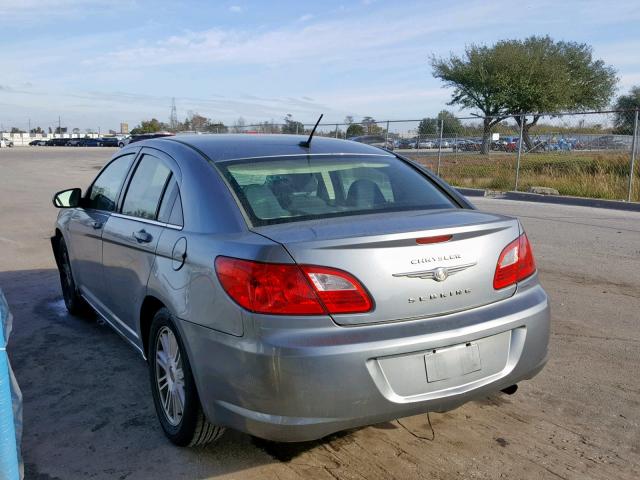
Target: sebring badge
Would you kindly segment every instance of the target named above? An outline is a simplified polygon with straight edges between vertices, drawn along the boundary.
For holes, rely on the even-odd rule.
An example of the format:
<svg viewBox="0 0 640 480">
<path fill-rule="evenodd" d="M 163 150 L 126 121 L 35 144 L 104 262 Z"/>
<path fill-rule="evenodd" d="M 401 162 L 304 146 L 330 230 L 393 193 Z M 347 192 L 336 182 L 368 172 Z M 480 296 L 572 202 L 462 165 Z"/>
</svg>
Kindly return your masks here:
<svg viewBox="0 0 640 480">
<path fill-rule="evenodd" d="M 450 276 L 465 270 L 476 265 L 476 262 L 465 264 L 447 267 L 438 267 L 433 269 L 421 271 L 398 273 L 391 275 L 395 277 L 404 277 L 420 279 L 432 279 L 439 282 L 443 282 Z"/>
</svg>

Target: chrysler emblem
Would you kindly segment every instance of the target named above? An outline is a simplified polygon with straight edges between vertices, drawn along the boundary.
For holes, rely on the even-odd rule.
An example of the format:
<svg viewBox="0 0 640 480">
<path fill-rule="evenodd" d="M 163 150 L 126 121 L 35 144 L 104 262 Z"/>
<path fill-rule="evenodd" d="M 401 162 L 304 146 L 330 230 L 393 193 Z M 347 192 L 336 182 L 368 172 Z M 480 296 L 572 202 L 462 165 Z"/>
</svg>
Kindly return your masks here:
<svg viewBox="0 0 640 480">
<path fill-rule="evenodd" d="M 404 277 L 420 279 L 432 279 L 439 282 L 443 282 L 450 276 L 460 272 L 476 265 L 476 262 L 465 264 L 447 267 L 439 267 L 429 270 L 409 272 L 397 273 L 393 274 L 394 277 Z"/>
<path fill-rule="evenodd" d="M 433 279 L 439 282 L 446 280 L 448 276 L 448 272 L 446 268 L 441 267 L 434 269 Z"/>
</svg>

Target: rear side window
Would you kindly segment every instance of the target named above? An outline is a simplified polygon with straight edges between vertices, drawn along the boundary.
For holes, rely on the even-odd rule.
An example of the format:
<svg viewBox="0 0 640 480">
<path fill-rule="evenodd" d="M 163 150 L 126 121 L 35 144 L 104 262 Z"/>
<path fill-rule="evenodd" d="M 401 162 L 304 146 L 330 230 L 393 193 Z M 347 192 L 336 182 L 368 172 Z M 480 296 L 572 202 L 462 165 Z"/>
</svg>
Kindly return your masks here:
<svg viewBox="0 0 640 480">
<path fill-rule="evenodd" d="M 179 191 L 177 195 L 172 209 L 171 214 L 167 223 L 177 226 L 183 226 L 184 222 L 183 217 L 183 212 L 181 198 Z"/>
<path fill-rule="evenodd" d="M 389 156 L 355 157 L 298 157 L 274 159 L 253 159 L 222 162 L 216 164 L 232 187 L 246 214 L 256 226 L 316 219 L 372 213 L 393 212 L 428 209 L 456 208 L 455 204 L 425 176 L 397 158 Z"/>
<path fill-rule="evenodd" d="M 165 191 L 160 208 L 158 217 L 158 221 L 170 224 L 176 226 L 183 226 L 183 218 L 182 205 L 178 183 L 175 178 L 172 176 Z"/>
<path fill-rule="evenodd" d="M 159 159 L 150 155 L 144 155 L 136 168 L 128 187 L 122 208 L 123 214 L 146 219 L 155 219 L 157 214 L 160 199 L 164 191 L 168 179 L 171 173 L 170 169 Z"/>
<path fill-rule="evenodd" d="M 99 175 L 95 180 L 90 189 L 87 204 L 87 208 L 109 211 L 115 211 L 117 196 L 134 159 L 134 154 L 128 154 L 120 157 L 112 161 Z"/>
</svg>

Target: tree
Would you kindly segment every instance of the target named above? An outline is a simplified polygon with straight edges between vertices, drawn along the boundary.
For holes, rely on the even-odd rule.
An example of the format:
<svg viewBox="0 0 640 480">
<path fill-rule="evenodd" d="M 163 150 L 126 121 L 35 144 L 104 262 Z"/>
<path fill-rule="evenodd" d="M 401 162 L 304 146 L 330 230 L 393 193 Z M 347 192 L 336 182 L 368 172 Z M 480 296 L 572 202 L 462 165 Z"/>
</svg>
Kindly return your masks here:
<svg viewBox="0 0 640 480">
<path fill-rule="evenodd" d="M 301 122 L 293 120 L 292 114 L 287 114 L 284 120 L 284 124 L 281 129 L 282 133 L 291 134 L 304 134 L 305 130 L 304 126 Z"/>
<path fill-rule="evenodd" d="M 190 111 L 182 124 L 179 122 L 176 126 L 176 130 L 188 131 L 191 130 L 199 132 L 226 133 L 228 129 L 223 122 L 214 121 L 209 118 L 199 114 L 199 113 Z"/>
<path fill-rule="evenodd" d="M 77 128 L 73 128 L 72 130 L 72 133 L 76 134 L 80 133 L 80 129 L 76 127 Z"/>
<path fill-rule="evenodd" d="M 363 126 L 359 124 L 353 123 L 351 123 L 348 127 L 346 132 L 346 136 L 347 138 L 364 135 L 365 134 L 365 130 Z"/>
<path fill-rule="evenodd" d="M 420 122 L 418 126 L 418 135 L 428 135 L 437 133 L 439 127 L 437 119 L 428 117 L 424 117 Z"/>
<path fill-rule="evenodd" d="M 12 127 L 10 131 L 11 134 L 19 134 L 26 133 L 25 131 L 20 129 L 16 127 Z"/>
<path fill-rule="evenodd" d="M 613 68 L 605 65 L 602 60 L 594 60 L 591 47 L 584 43 L 553 41 L 549 36 L 541 37 L 533 36 L 523 40 L 502 40 L 490 47 L 474 45 L 468 46 L 463 56 L 452 55 L 447 59 L 431 57 L 434 77 L 442 80 L 447 87 L 454 88 L 450 104 L 480 110 L 483 116 L 483 135 L 482 152 L 488 154 L 492 127 L 512 115 L 520 125 L 523 113 L 533 115 L 531 122 L 525 118 L 523 126 L 523 139 L 527 147 L 532 148 L 529 131 L 545 113 L 569 110 L 573 111 L 600 108 L 608 103 L 613 93 L 617 80 Z"/>
<path fill-rule="evenodd" d="M 243 117 L 239 117 L 234 123 L 232 127 L 232 132 L 235 133 L 243 133 L 244 129 L 245 129 L 246 123 Z"/>
<path fill-rule="evenodd" d="M 208 126 L 208 131 L 214 133 L 227 133 L 229 129 L 228 128 L 222 121 L 210 121 L 209 125 Z"/>
<path fill-rule="evenodd" d="M 464 128 L 461 121 L 456 117 L 454 113 L 446 110 L 443 110 L 438 113 L 437 119 L 440 124 L 440 121 L 443 129 L 443 136 L 447 137 L 451 137 L 460 134 Z"/>
<path fill-rule="evenodd" d="M 191 114 L 190 119 L 191 128 L 197 132 L 200 131 L 206 131 L 210 123 L 210 119 L 201 115 L 196 112 Z"/>
<path fill-rule="evenodd" d="M 37 127 L 30 130 L 30 133 L 35 134 L 40 134 L 44 133 L 43 129 L 41 127 Z"/>
<path fill-rule="evenodd" d="M 258 131 L 261 133 L 267 133 L 271 134 L 276 133 L 281 133 L 280 125 L 276 124 L 273 120 L 270 121 L 264 121 L 259 123 Z"/>
<path fill-rule="evenodd" d="M 365 116 L 362 120 L 362 125 L 366 131 L 366 134 L 371 135 L 382 133 L 383 129 L 377 125 L 375 119 L 369 116 Z"/>
<path fill-rule="evenodd" d="M 621 134 L 629 134 L 633 133 L 635 114 L 630 111 L 640 109 L 640 86 L 634 86 L 627 95 L 623 95 L 618 98 L 615 104 L 615 109 L 620 111 L 615 114 L 614 127 L 615 125 L 615 132 Z"/>
<path fill-rule="evenodd" d="M 443 109 L 435 118 L 426 117 L 421 120 L 418 126 L 418 133 L 421 135 L 439 135 L 441 126 L 442 124 L 443 136 L 451 137 L 462 132 L 463 126 L 461 122 L 453 113 Z"/>
<path fill-rule="evenodd" d="M 164 130 L 167 130 L 168 126 L 155 118 L 150 119 L 152 120 L 143 120 L 138 126 L 131 130 L 131 134 L 136 135 L 138 134 L 153 133 Z"/>
</svg>

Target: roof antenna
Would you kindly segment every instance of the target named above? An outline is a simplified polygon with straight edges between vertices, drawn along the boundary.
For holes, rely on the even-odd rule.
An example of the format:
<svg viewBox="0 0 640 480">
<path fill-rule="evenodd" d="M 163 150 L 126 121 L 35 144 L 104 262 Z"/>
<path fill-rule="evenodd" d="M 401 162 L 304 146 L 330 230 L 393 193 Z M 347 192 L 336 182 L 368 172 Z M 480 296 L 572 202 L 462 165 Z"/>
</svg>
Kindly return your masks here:
<svg viewBox="0 0 640 480">
<path fill-rule="evenodd" d="M 323 117 L 323 114 L 321 114 L 311 132 L 308 139 L 299 143 L 300 146 L 306 148 L 310 148 L 311 141 L 318 125 Z"/>
</svg>

